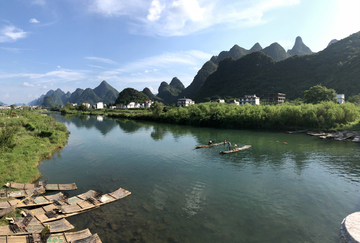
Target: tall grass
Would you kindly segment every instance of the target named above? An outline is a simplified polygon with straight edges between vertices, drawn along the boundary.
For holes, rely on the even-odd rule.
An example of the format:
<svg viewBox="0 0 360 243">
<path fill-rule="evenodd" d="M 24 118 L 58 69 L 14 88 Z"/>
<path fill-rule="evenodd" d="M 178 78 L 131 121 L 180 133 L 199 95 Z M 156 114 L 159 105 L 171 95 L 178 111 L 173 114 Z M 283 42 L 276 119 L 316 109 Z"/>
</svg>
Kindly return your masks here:
<svg viewBox="0 0 360 243">
<path fill-rule="evenodd" d="M 51 117 L 30 111 L 13 111 L 12 115 L 7 111 L 0 111 L 0 182 L 2 186 L 5 182 L 13 181 L 21 183 L 32 182 L 39 178 L 40 175 L 37 168 L 39 161 L 50 158 L 55 150 L 61 148 L 66 144 L 69 134 L 68 130 L 64 124 L 57 122 Z"/>
</svg>

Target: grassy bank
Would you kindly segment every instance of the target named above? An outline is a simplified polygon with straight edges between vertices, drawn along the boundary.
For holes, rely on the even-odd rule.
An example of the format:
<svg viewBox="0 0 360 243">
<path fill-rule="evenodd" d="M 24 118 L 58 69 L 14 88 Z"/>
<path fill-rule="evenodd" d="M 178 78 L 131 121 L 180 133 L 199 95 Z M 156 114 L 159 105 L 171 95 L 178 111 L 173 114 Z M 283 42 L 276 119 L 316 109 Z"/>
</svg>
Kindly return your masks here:
<svg viewBox="0 0 360 243">
<path fill-rule="evenodd" d="M 2 186 L 5 182 L 13 181 L 21 183 L 36 181 L 41 176 L 37 168 L 39 161 L 50 158 L 55 151 L 64 147 L 68 139 L 69 133 L 65 125 L 56 121 L 51 117 L 28 110 L 0 111 L 0 182 Z"/>
<path fill-rule="evenodd" d="M 119 110 L 111 110 L 107 109 L 80 111 L 75 109 L 64 111 L 67 113 L 80 114 L 85 112 L 90 115 L 102 115 L 112 117 L 145 120 L 169 123 L 222 128 L 245 129 L 293 130 L 298 129 L 329 130 L 340 130 L 347 129 L 354 130 L 358 128 L 360 116 L 359 107 L 351 103 L 339 104 L 332 102 L 325 102 L 316 105 L 310 104 L 301 104 L 297 105 L 291 104 L 284 104 L 276 106 L 265 105 L 255 106 L 250 105 L 238 106 L 221 103 L 202 103 L 185 107 L 165 107 L 162 112 L 158 113 L 153 112 L 149 109 Z"/>
</svg>

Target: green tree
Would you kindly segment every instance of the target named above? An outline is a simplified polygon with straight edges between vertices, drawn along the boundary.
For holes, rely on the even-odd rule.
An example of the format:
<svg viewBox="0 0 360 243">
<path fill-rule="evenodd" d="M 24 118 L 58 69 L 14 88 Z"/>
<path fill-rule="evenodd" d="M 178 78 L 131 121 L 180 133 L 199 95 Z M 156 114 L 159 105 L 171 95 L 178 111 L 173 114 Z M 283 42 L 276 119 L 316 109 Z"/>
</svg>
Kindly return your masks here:
<svg viewBox="0 0 360 243">
<path fill-rule="evenodd" d="M 325 86 L 317 85 L 312 87 L 308 90 L 304 91 L 304 96 L 303 101 L 306 103 L 310 103 L 315 104 L 319 103 L 323 101 L 330 101 L 337 102 L 336 93 L 337 92 L 333 89 L 327 89 Z"/>
<path fill-rule="evenodd" d="M 162 113 L 163 109 L 163 104 L 159 102 L 155 101 L 154 104 L 153 102 L 150 108 L 154 115 L 157 116 L 158 116 Z"/>
<path fill-rule="evenodd" d="M 348 100 L 348 102 L 353 103 L 357 105 L 360 105 L 360 94 L 355 95 L 351 96 L 350 96 Z"/>
</svg>

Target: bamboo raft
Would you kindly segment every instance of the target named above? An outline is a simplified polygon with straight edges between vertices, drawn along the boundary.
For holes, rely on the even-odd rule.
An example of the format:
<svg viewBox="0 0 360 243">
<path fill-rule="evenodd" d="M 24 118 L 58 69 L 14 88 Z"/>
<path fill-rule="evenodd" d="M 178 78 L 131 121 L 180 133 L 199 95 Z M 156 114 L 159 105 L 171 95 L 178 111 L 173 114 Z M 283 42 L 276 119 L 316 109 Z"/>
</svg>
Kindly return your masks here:
<svg viewBox="0 0 360 243">
<path fill-rule="evenodd" d="M 32 218 L 30 222 L 27 226 L 26 229 L 24 229 L 20 227 L 16 227 L 17 225 L 21 225 L 24 218 L 18 217 L 10 219 L 13 221 L 11 225 L 5 226 L 0 226 L 0 238 L 1 239 L 1 236 L 8 235 L 20 235 L 36 233 L 40 233 L 43 229 L 45 225 L 46 224 L 39 222 L 36 218 Z M 71 230 L 75 227 L 71 224 L 65 219 L 61 219 L 59 220 L 58 220 L 47 223 L 50 227 L 51 232 L 54 233 L 58 233 Z M 2 243 L 2 241 L 0 240 L 0 242 Z"/>
<path fill-rule="evenodd" d="M 221 143 L 216 143 L 209 145 L 194 145 L 195 147 L 200 148 L 207 147 L 211 147 L 220 145 L 224 145 L 228 143 L 226 142 L 219 142 Z"/>
<path fill-rule="evenodd" d="M 7 198 L 13 198 L 26 197 L 34 193 L 38 195 L 45 193 L 46 191 L 44 187 L 36 187 L 38 188 L 25 189 L 17 191 L 8 191 L 8 189 L 1 189 L 0 192 L 0 199 Z"/>
<path fill-rule="evenodd" d="M 45 185 L 41 182 L 40 182 L 36 184 L 22 183 L 17 183 L 11 182 L 5 184 L 6 187 L 16 189 L 21 189 L 25 190 L 32 189 L 44 186 Z M 75 183 L 71 183 L 69 184 L 46 184 L 45 186 L 45 190 L 58 190 L 62 191 L 67 190 L 76 190 L 77 188 L 76 184 Z"/>
<path fill-rule="evenodd" d="M 41 222 L 47 222 L 68 217 L 82 213 L 97 208 L 102 205 L 121 199 L 131 194 L 132 193 L 128 191 L 121 188 L 111 193 L 108 193 L 103 195 L 97 191 L 91 190 L 87 192 L 70 198 L 65 201 L 59 201 L 56 203 L 49 204 L 49 205 L 30 210 L 29 211 Z"/>
<path fill-rule="evenodd" d="M 54 234 L 47 235 L 45 239 L 40 236 L 42 235 L 38 234 L 32 234 L 17 236 L 0 236 L 0 243 L 18 243 L 41 242 L 47 242 L 78 243 L 101 243 L 101 241 L 98 235 L 96 234 L 91 234 L 90 229 L 86 229 L 81 231 L 75 232 L 62 233 Z"/>
<path fill-rule="evenodd" d="M 231 153 L 247 149 L 251 147 L 251 145 L 245 145 L 245 146 L 230 150 L 226 151 L 220 151 L 220 154 L 224 154 Z"/>
<path fill-rule="evenodd" d="M 21 200 L 17 199 L 5 201 L 0 201 L 0 209 L 1 209 L 5 209 L 13 206 L 16 205 L 16 208 L 28 207 L 33 206 L 40 206 L 50 204 L 58 201 L 65 200 L 66 197 L 68 197 L 61 192 L 53 195 L 41 196 L 40 196 L 21 202 Z M 0 214 L 1 214 L 1 210 L 0 210 Z"/>
</svg>

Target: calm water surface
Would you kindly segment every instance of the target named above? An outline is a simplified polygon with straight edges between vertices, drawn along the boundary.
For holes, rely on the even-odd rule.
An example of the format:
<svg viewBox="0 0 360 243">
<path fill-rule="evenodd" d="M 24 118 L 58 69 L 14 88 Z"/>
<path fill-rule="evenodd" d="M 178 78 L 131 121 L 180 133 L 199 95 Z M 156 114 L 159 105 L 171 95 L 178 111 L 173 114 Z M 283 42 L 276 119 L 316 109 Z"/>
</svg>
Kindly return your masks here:
<svg viewBox="0 0 360 243">
<path fill-rule="evenodd" d="M 78 190 L 69 192 L 71 196 L 85 192 L 90 189 L 99 189 L 105 193 L 113 191 L 121 187 L 132 192 L 130 196 L 92 211 L 68 218 L 77 231 L 88 227 L 93 233 L 98 233 L 103 242 L 279 242 L 339 242 L 339 226 L 343 218 L 349 214 L 360 210 L 360 144 L 349 142 L 328 141 L 302 134 L 289 134 L 282 132 L 273 132 L 213 129 L 135 121 L 121 119 L 117 120 L 99 117 L 63 117 L 59 115 L 52 115 L 59 121 L 65 123 L 71 133 L 68 144 L 50 160 L 42 162 L 39 169 L 44 179 L 49 177 L 49 183 L 67 183 L 76 182 Z M 250 149 L 231 154 L 222 155 L 218 152 L 227 148 L 223 146 L 195 149 L 194 144 L 206 144 L 209 139 L 219 142 L 225 139 L 241 146 L 246 144 L 253 145 Z"/>
</svg>

